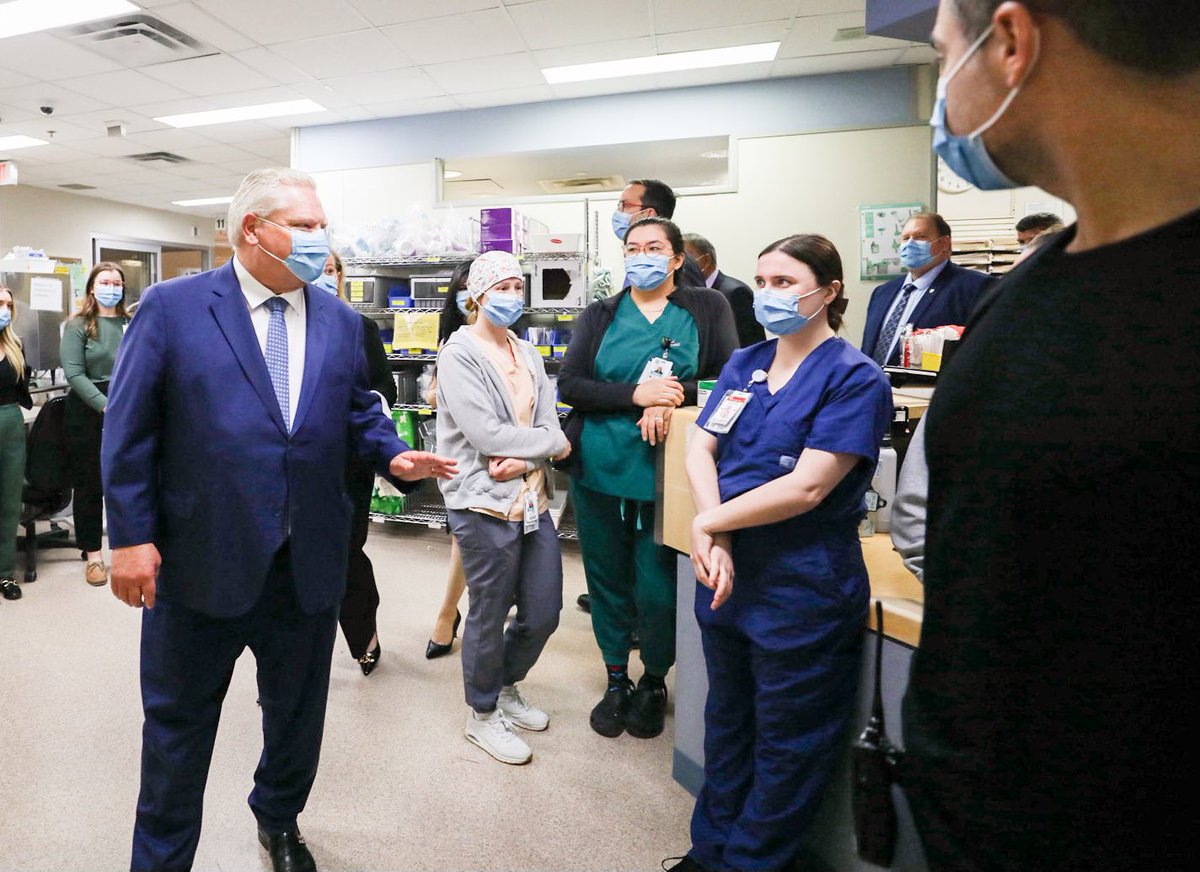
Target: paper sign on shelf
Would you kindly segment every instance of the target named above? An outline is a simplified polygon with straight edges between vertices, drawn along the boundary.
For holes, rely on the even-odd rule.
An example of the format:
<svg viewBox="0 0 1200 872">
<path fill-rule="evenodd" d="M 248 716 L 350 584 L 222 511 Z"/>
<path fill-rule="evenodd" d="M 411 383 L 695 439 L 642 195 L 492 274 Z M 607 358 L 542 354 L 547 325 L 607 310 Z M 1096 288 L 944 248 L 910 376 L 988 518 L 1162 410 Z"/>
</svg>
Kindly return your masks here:
<svg viewBox="0 0 1200 872">
<path fill-rule="evenodd" d="M 63 312 L 62 296 L 64 288 L 60 279 L 38 276 L 30 278 L 30 308 L 34 310 L 56 312 Z"/>
</svg>

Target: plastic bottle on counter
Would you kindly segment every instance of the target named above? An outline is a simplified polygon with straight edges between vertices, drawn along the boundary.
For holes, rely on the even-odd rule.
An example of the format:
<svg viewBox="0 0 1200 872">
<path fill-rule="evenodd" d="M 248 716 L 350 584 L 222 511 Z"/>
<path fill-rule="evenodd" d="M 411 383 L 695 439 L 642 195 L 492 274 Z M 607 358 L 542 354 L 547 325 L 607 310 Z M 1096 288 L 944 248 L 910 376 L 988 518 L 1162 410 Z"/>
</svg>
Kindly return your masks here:
<svg viewBox="0 0 1200 872">
<path fill-rule="evenodd" d="M 885 533 L 890 531 L 890 515 L 895 498 L 898 470 L 897 453 L 892 444 L 891 433 L 886 432 L 880 450 L 878 465 L 870 487 L 879 494 L 879 506 L 876 512 L 875 525 L 877 532 Z"/>
</svg>

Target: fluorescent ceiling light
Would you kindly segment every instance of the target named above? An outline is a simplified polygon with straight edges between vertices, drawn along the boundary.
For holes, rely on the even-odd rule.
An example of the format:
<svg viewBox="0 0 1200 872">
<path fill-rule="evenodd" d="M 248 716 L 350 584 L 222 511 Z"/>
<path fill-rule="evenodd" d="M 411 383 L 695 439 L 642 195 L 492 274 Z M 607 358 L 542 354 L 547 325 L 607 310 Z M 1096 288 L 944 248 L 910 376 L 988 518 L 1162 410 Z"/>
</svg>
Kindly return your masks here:
<svg viewBox="0 0 1200 872">
<path fill-rule="evenodd" d="M 0 39 L 25 34 L 76 24 L 115 15 L 142 11 L 139 7 L 126 0 L 11 0 L 0 5 Z"/>
<path fill-rule="evenodd" d="M 232 195 L 219 197 L 202 198 L 176 201 L 172 201 L 172 205 L 188 207 L 195 206 L 221 205 L 231 203 L 233 199 Z"/>
<path fill-rule="evenodd" d="M 461 171 L 451 170 L 445 170 L 443 174 L 444 179 L 448 180 L 460 178 L 463 174 Z"/>
<path fill-rule="evenodd" d="M 178 128 L 261 119 L 325 111 L 324 107 L 309 99 L 297 100 L 213 110 L 158 117 L 153 120 Z"/>
<path fill-rule="evenodd" d="M 545 68 L 541 72 L 548 83 L 555 84 L 642 75 L 771 61 L 775 58 L 780 42 L 772 42 L 707 50 L 673 53 L 620 60 Z"/>
<path fill-rule="evenodd" d="M 12 135 L 10 136 L 0 137 L 0 152 L 49 144 L 48 141 L 24 135 Z"/>
</svg>

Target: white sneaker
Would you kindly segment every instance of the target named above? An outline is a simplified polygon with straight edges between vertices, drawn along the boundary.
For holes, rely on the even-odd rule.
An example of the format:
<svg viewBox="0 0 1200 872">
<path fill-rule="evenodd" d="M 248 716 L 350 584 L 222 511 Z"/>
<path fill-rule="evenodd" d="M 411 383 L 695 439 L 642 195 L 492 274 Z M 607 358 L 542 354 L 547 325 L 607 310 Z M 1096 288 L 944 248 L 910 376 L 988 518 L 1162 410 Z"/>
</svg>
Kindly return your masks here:
<svg viewBox="0 0 1200 872">
<path fill-rule="evenodd" d="M 549 722 L 549 714 L 531 705 L 524 698 L 515 684 L 503 687 L 499 695 L 497 703 L 498 708 L 511 723 L 526 730 L 541 731 L 547 729 Z"/>
<path fill-rule="evenodd" d="M 528 745 L 516 734 L 498 706 L 494 711 L 487 715 L 480 715 L 472 709 L 469 713 L 465 729 L 465 737 L 501 762 L 517 765 L 526 763 L 532 758 L 532 752 Z"/>
</svg>

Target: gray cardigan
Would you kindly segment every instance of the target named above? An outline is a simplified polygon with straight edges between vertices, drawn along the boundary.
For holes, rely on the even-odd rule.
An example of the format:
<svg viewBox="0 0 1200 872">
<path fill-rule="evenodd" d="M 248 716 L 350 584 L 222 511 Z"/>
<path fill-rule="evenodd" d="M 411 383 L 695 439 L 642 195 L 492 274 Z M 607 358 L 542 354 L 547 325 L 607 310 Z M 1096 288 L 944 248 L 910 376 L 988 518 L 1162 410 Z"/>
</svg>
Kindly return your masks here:
<svg viewBox="0 0 1200 872">
<path fill-rule="evenodd" d="M 521 488 L 521 478 L 499 483 L 488 474 L 488 461 L 494 457 L 509 457 L 527 460 L 530 470 L 566 449 L 567 439 L 560 427 L 556 409 L 556 397 L 538 352 L 528 341 L 515 340 L 534 379 L 535 405 L 531 428 L 519 427 L 504 378 L 465 325 L 452 334 L 439 352 L 437 364 L 437 452 L 458 462 L 458 475 L 439 483 L 448 509 L 461 510 L 480 508 L 507 513 Z"/>
</svg>

